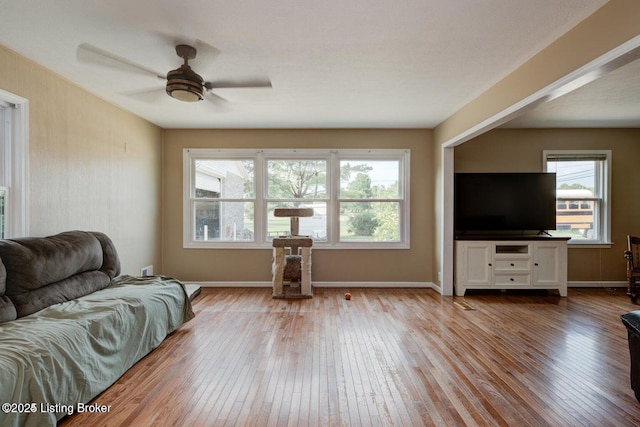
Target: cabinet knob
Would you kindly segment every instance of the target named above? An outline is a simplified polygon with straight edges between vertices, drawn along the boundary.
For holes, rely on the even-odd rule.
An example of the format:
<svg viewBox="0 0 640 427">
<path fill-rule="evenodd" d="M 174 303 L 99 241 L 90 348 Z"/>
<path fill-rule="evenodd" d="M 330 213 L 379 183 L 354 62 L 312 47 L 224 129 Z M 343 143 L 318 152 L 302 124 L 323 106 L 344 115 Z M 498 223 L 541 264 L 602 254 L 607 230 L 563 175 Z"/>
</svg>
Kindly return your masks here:
<svg viewBox="0 0 640 427">
<path fill-rule="evenodd" d="M 536 266 L 540 265 L 538 263 L 534 263 L 535 267 Z"/>
<path fill-rule="evenodd" d="M 492 266 L 491 262 L 490 264 L 489 262 L 488 266 Z"/>
<path fill-rule="evenodd" d="M 514 264 L 515 263 L 510 263 L 510 267 L 511 265 L 513 268 Z"/>
<path fill-rule="evenodd" d="M 513 282 L 515 280 L 513 278 L 509 278 L 511 279 L 509 280 Z"/>
</svg>

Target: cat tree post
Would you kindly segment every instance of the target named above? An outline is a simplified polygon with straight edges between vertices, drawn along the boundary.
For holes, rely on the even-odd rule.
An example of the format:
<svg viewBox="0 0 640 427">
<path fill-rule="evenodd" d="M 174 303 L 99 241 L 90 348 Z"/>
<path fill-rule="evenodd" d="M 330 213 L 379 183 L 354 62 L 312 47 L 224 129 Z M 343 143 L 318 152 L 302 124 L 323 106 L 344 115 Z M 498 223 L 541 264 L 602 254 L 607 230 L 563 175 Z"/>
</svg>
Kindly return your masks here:
<svg viewBox="0 0 640 427">
<path fill-rule="evenodd" d="M 312 298 L 311 273 L 311 250 L 313 242 L 309 236 L 299 236 L 299 218 L 313 216 L 313 208 L 275 208 L 274 217 L 290 217 L 290 237 L 273 238 L 273 263 L 272 268 L 273 298 Z"/>
</svg>

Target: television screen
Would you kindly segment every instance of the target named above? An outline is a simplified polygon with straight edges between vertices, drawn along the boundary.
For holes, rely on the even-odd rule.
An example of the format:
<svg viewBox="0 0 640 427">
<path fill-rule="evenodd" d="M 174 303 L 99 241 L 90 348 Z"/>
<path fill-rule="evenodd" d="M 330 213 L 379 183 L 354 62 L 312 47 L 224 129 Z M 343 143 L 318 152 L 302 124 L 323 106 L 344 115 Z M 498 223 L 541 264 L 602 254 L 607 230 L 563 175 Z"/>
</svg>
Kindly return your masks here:
<svg viewBox="0 0 640 427">
<path fill-rule="evenodd" d="M 552 230 L 556 228 L 556 177 L 554 173 L 456 173 L 454 184 L 454 219 L 456 231 L 462 233 L 478 231 L 511 231 L 515 232 Z"/>
</svg>

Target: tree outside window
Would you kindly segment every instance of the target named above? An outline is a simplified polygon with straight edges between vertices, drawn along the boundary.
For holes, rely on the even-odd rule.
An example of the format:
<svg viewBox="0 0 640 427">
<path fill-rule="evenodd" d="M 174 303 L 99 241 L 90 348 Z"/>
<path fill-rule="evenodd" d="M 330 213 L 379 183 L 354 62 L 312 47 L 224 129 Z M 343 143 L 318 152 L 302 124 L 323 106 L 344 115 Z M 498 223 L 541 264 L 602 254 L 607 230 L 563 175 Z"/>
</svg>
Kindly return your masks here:
<svg viewBox="0 0 640 427">
<path fill-rule="evenodd" d="M 267 159 L 267 234 L 266 239 L 269 241 L 275 237 L 288 235 L 290 231 L 290 222 L 288 218 L 274 217 L 274 208 L 314 208 L 314 217 L 299 218 L 299 234 L 311 236 L 317 241 L 327 241 L 327 160 L 305 159 Z"/>
<path fill-rule="evenodd" d="M 399 190 L 400 168 L 398 161 L 362 160 L 342 160 L 340 164 L 340 218 L 340 239 L 344 241 L 400 241 Z"/>
</svg>

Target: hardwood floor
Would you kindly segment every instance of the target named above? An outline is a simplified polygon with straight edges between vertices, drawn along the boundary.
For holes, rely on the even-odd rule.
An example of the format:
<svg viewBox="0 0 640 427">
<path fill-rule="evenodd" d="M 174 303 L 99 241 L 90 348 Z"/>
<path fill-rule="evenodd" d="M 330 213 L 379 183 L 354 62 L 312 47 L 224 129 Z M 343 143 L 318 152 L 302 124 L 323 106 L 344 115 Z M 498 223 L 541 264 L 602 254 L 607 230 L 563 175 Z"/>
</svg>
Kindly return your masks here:
<svg viewBox="0 0 640 427">
<path fill-rule="evenodd" d="M 194 302 L 196 318 L 168 337 L 160 347 L 137 364 L 93 402 L 112 406 L 108 414 L 76 414 L 60 423 L 65 427 L 85 425 L 286 426 L 623 426 L 640 425 L 640 406 L 630 387 L 627 335 L 619 315 L 640 308 L 629 301 L 623 289 L 569 290 L 569 298 L 530 293 L 469 293 L 465 298 L 443 297 L 429 289 L 314 289 L 313 300 L 273 300 L 270 289 L 204 288 Z M 454 301 L 468 303 L 476 310 L 462 310 Z M 354 296 L 349 302 L 343 298 L 347 290 Z"/>
</svg>

